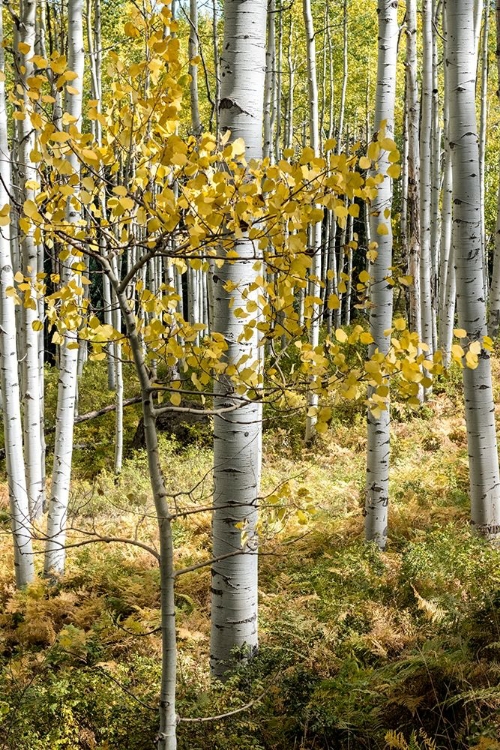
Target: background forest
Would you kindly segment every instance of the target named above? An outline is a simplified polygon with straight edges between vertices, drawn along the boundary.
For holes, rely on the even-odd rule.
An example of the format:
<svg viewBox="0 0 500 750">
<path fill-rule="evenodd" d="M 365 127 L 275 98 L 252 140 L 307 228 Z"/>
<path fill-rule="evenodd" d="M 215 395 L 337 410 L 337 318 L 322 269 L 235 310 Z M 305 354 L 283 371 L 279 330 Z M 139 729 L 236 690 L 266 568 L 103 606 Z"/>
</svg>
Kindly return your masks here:
<svg viewBox="0 0 500 750">
<path fill-rule="evenodd" d="M 499 140 L 500 0 L 195 0 L 170 2 L 3 0 L 0 26 L 0 367 L 3 434 L 0 494 L 0 747 L 18 750 L 161 750 L 500 749 L 500 479 L 495 418 L 499 396 L 500 258 Z"/>
</svg>

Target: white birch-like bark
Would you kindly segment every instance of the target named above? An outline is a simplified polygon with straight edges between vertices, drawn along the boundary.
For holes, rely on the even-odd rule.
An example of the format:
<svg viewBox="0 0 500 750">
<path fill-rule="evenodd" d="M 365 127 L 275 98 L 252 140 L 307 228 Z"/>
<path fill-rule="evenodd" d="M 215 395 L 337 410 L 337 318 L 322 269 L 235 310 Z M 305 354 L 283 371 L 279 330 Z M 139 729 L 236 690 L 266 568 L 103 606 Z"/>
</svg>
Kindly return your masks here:
<svg viewBox="0 0 500 750">
<path fill-rule="evenodd" d="M 219 116 L 220 94 L 220 57 L 219 52 L 218 29 L 217 25 L 218 21 L 217 6 L 217 0 L 212 0 L 212 41 L 214 65 L 214 77 L 215 81 L 214 90 L 214 115 L 213 113 L 215 129 L 214 132 L 218 137 L 219 129 Z"/>
<path fill-rule="evenodd" d="M 202 129 L 199 106 L 198 77 L 198 65 L 190 63 L 192 60 L 198 56 L 199 49 L 198 40 L 198 0 L 190 0 L 189 11 L 190 26 L 189 43 L 189 55 L 190 61 L 189 67 L 190 79 L 191 127 L 193 134 L 197 136 L 201 134 Z"/>
<path fill-rule="evenodd" d="M 343 71 L 340 102 L 339 109 L 339 121 L 337 139 L 337 150 L 340 154 L 342 147 L 343 132 L 344 128 L 345 110 L 348 76 L 348 17 L 347 0 L 344 0 L 343 7 Z"/>
<path fill-rule="evenodd" d="M 37 520 L 42 516 L 44 499 L 44 470 L 42 466 L 43 447 L 41 406 L 43 391 L 39 361 L 40 340 L 41 332 L 34 329 L 33 325 L 38 319 L 38 305 L 34 291 L 29 300 L 25 300 L 22 310 L 22 323 L 24 336 L 23 373 L 24 436 L 26 463 L 26 478 L 31 518 Z M 30 100 L 27 93 L 29 86 L 26 81 L 33 75 L 34 67 L 30 60 L 35 51 L 36 29 L 36 0 L 22 0 L 20 8 L 19 42 L 29 45 L 30 51 L 25 54 L 17 51 L 17 64 L 23 90 L 24 119 L 19 121 L 19 159 L 18 170 L 21 192 L 24 201 L 35 199 L 35 190 L 28 185 L 37 181 L 37 170 L 31 159 L 31 154 L 35 141 L 35 133 L 26 110 L 30 109 Z M 37 274 L 41 263 L 39 259 L 41 248 L 35 243 L 33 226 L 21 238 L 22 271 L 33 287 L 37 281 Z"/>
<path fill-rule="evenodd" d="M 430 238 L 432 267 L 431 272 L 432 311 L 433 351 L 437 348 L 437 335 L 438 303 L 439 298 L 438 285 L 439 279 L 440 237 L 441 228 L 440 223 L 441 160 L 441 138 L 438 78 L 438 55 L 437 34 L 434 29 L 438 26 L 436 14 L 437 0 L 432 0 L 432 31 L 432 118 L 431 141 L 431 234 Z"/>
<path fill-rule="evenodd" d="M 455 275 L 452 247 L 452 219 L 453 215 L 452 200 L 452 172 L 451 155 L 448 144 L 446 144 L 443 186 L 442 203 L 441 257 L 440 270 L 440 304 L 439 327 L 439 347 L 443 353 L 443 362 L 446 367 L 450 365 L 455 312 L 455 300 L 456 296 Z"/>
<path fill-rule="evenodd" d="M 473 0 L 455 0 L 446 4 L 448 33 L 446 62 L 449 69 L 450 145 L 452 154 L 453 184 L 453 240 L 456 275 L 458 319 L 459 327 L 466 330 L 469 342 L 481 341 L 486 332 L 486 308 L 483 293 L 483 257 L 481 251 L 480 233 L 481 227 L 479 172 L 479 157 L 475 97 L 476 54 L 475 50 Z M 464 368 L 464 390 L 469 462 L 471 501 L 471 520 L 477 531 L 490 539 L 500 536 L 500 484 L 490 357 L 488 352 L 481 348 L 477 369 Z"/>
<path fill-rule="evenodd" d="M 488 327 L 489 335 L 494 338 L 497 338 L 500 328 L 500 182 L 499 184 L 497 203 L 497 212 L 494 243 L 494 255 L 492 276 L 490 292 L 489 318 Z M 497 70 L 498 80 L 500 81 L 500 0 L 496 1 L 496 50 Z M 497 90 L 497 96 L 500 100 L 500 82 Z M 500 160 L 499 162 L 499 174 L 500 172 Z"/>
<path fill-rule="evenodd" d="M 383 332 L 391 327 L 393 302 L 392 288 L 387 281 L 391 275 L 392 257 L 392 240 L 391 219 L 385 217 L 384 212 L 392 210 L 392 181 L 386 175 L 378 188 L 378 194 L 371 206 L 371 234 L 378 242 L 377 259 L 370 265 L 371 287 L 370 329 L 374 342 L 370 349 L 387 353 L 391 339 Z M 375 542 L 382 549 L 386 547 L 389 492 L 390 417 L 388 408 L 377 417 L 368 411 L 367 480 L 365 514 L 365 530 L 367 540 Z M 375 128 L 379 130 L 381 122 L 386 121 L 386 132 L 389 137 L 393 137 L 396 84 L 397 46 L 399 33 L 397 15 L 397 0 L 378 0 L 378 56 L 375 119 Z M 379 171 L 385 173 L 389 165 L 387 152 L 382 152 L 379 161 Z M 379 224 L 386 224 L 388 234 L 378 234 Z"/>
<path fill-rule="evenodd" d="M 309 104 L 309 134 L 310 146 L 316 155 L 319 155 L 319 114 L 315 35 L 310 0 L 303 0 L 303 12 L 306 35 L 307 72 Z M 309 238 L 309 251 L 312 256 L 312 261 L 308 283 L 308 295 L 320 301 L 321 257 L 321 238 L 322 222 L 318 222 L 310 227 Z M 317 418 L 314 414 L 309 417 L 309 410 L 318 407 L 318 395 L 311 387 L 307 397 L 308 413 L 306 419 L 305 442 L 310 442 L 314 437 Z M 309 342 L 313 348 L 318 347 L 319 341 L 321 304 L 315 301 L 311 307 L 311 317 L 309 333 Z"/>
<path fill-rule="evenodd" d="M 421 251 L 420 240 L 420 183 L 419 164 L 420 160 L 419 137 L 419 108 L 417 74 L 417 6 L 416 0 L 407 0 L 407 58 L 406 62 L 408 159 L 407 167 L 408 175 L 408 197 L 407 216 L 408 228 L 407 232 L 408 242 L 408 273 L 413 280 L 409 290 L 409 329 L 421 336 L 420 283 L 420 255 Z"/>
<path fill-rule="evenodd" d="M 294 106 L 295 67 L 295 64 L 293 56 L 293 18 L 290 22 L 287 55 L 289 78 L 289 83 L 287 103 L 286 128 L 285 139 L 285 147 L 289 148 L 293 147 Z"/>
<path fill-rule="evenodd" d="M 275 105 L 274 98 L 275 58 L 275 18 L 276 4 L 275 0 L 268 0 L 267 19 L 266 69 L 264 93 L 264 104 L 263 127 L 264 139 L 263 156 L 274 161 L 273 144 L 273 110 Z"/>
<path fill-rule="evenodd" d="M 449 139 L 449 109 L 448 96 L 444 97 L 444 158 L 443 181 L 441 215 L 441 237 L 439 283 L 439 347 L 443 353 L 443 362 L 445 367 L 449 367 L 451 360 L 451 348 L 452 344 L 455 313 L 456 290 L 455 281 L 455 270 L 453 256 L 452 233 L 453 208 L 452 199 L 452 160 Z M 447 37 L 446 14 L 443 5 L 443 32 L 446 57 L 446 41 Z M 444 65 L 444 76 L 445 92 L 448 88 L 448 66 Z"/>
<path fill-rule="evenodd" d="M 283 9 L 280 4 L 278 19 L 278 42 L 275 57 L 275 78 L 276 82 L 275 103 L 275 120 L 274 143 L 274 156 L 276 160 L 280 160 L 282 147 L 281 141 L 282 125 L 282 110 L 281 106 L 282 102 L 283 74 Z"/>
<path fill-rule="evenodd" d="M 30 526 L 30 517 L 23 452 L 23 434 L 20 405 L 20 389 L 19 385 L 15 306 L 14 298 L 7 293 L 7 289 L 14 287 L 14 275 L 11 254 L 9 225 L 0 227 L 0 378 L 5 451 L 14 553 L 15 579 L 18 588 L 24 587 L 33 580 L 34 572 Z M 0 209 L 10 202 L 8 191 L 12 183 L 9 153 L 5 85 L 2 75 L 0 78 Z M 5 67 L 3 41 L 3 3 L 0 7 L 0 70 L 3 75 Z"/>
<path fill-rule="evenodd" d="M 488 249 L 486 239 L 485 212 L 485 178 L 486 156 L 486 145 L 488 110 L 488 84 L 489 62 L 488 47 L 490 12 L 490 3 L 486 2 L 484 8 L 484 18 L 482 40 L 481 67 L 480 90 L 480 118 L 479 141 L 480 196 L 481 226 L 481 244 L 484 261 L 484 292 L 486 303 L 488 302 L 488 289 L 489 285 L 488 272 Z"/>
<path fill-rule="evenodd" d="M 420 143 L 420 230 L 421 252 L 420 274 L 421 294 L 421 339 L 429 348 L 429 355 L 433 352 L 433 310 L 431 280 L 432 275 L 431 226 L 432 176 L 431 174 L 432 121 L 432 0 L 422 0 L 422 23 L 423 41 L 421 116 Z"/>
<path fill-rule="evenodd" d="M 51 493 L 47 524 L 47 538 L 44 568 L 46 575 L 64 573 L 65 553 L 66 525 L 69 496 L 73 447 L 73 434 L 77 388 L 77 369 L 78 359 L 77 330 L 68 330 L 61 345 L 57 404 L 56 413 L 56 428 Z M 66 95 L 65 109 L 72 116 L 76 127 L 81 128 L 84 61 L 83 28 L 83 0 L 70 0 L 68 7 L 68 67 L 77 75 L 73 84 L 78 93 Z M 63 265 L 63 281 L 67 283 L 79 277 L 72 269 L 75 259 L 71 253 Z M 71 224 L 77 224 L 82 216 L 80 210 L 68 199 L 66 207 L 66 220 Z M 70 151 L 67 157 L 75 175 L 79 175 L 80 167 L 77 155 Z"/>
<path fill-rule="evenodd" d="M 211 667 L 214 675 L 222 678 L 238 659 L 247 659 L 256 652 L 258 642 L 257 621 L 257 542 L 256 531 L 261 421 L 261 406 L 256 403 L 248 403 L 221 417 L 214 417 L 214 493 L 213 548 L 215 558 L 235 552 L 241 553 L 213 563 L 212 570 L 211 641 Z M 222 76 L 220 114 L 221 130 L 231 130 L 231 138 L 244 138 L 247 159 L 262 158 L 263 95 L 266 65 L 266 0 L 225 0 L 224 7 L 225 28 L 221 69 Z M 214 275 L 214 330 L 223 334 L 228 346 L 224 359 L 231 364 L 237 364 L 245 354 L 251 357 L 245 366 L 258 362 L 257 337 L 249 341 L 239 340 L 245 322 L 234 315 L 234 310 L 246 303 L 242 297 L 257 276 L 254 267 L 259 251 L 252 241 L 243 238 L 234 244 L 239 260 L 225 263 Z M 216 385 L 217 396 L 214 400 L 216 410 L 234 404 L 234 393 L 230 378 L 221 378 Z M 229 292 L 224 286 L 231 282 Z"/>
</svg>

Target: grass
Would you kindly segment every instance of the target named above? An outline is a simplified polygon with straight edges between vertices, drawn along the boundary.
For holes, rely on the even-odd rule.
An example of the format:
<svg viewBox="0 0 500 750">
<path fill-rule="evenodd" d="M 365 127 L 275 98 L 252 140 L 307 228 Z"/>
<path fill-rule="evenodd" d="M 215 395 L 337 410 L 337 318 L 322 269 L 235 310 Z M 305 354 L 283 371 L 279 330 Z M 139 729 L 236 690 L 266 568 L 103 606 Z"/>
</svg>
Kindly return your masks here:
<svg viewBox="0 0 500 750">
<path fill-rule="evenodd" d="M 180 724 L 179 750 L 296 750 L 419 748 L 499 750 L 500 729 L 500 552 L 472 534 L 468 524 L 467 448 L 457 392 L 445 384 L 420 416 L 396 409 L 392 446 L 390 536 L 386 553 L 362 542 L 362 515 L 365 450 L 364 420 L 357 406 L 338 409 L 326 437 L 307 450 L 300 444 L 301 424 L 298 418 L 265 433 L 260 591 L 261 650 L 252 664 L 236 673 L 226 685 L 211 682 L 207 669 L 209 641 L 209 569 L 180 577 L 177 594 L 179 650 L 179 714 L 190 717 L 220 714 L 255 700 L 250 709 L 225 720 L 207 724 Z M 24 593 L 13 591 L 10 541 L 4 513 L 0 575 L 0 747 L 22 750 L 69 749 L 146 750 L 154 745 L 160 645 L 158 635 L 159 576 L 153 556 L 130 545 L 97 544 L 69 550 L 67 575 L 53 586 L 40 579 Z M 72 490 L 72 526 L 125 537 L 135 536 L 155 547 L 157 539 L 144 452 L 130 455 L 118 480 L 111 473 L 112 416 L 79 427 L 77 442 L 93 441 L 105 447 L 91 471 L 82 449 Z M 211 450 L 202 444 L 182 448 L 163 437 L 161 451 L 169 489 L 180 507 L 209 504 L 211 489 Z M 175 524 L 176 558 L 179 567 L 201 561 L 210 556 L 210 516 L 205 512 Z M 92 377 L 102 380 L 99 401 L 81 407 L 81 411 L 108 403 L 103 371 Z M 132 435 L 137 414 L 129 411 L 128 435 Z M 0 500 L 6 505 L 5 487 Z"/>
</svg>

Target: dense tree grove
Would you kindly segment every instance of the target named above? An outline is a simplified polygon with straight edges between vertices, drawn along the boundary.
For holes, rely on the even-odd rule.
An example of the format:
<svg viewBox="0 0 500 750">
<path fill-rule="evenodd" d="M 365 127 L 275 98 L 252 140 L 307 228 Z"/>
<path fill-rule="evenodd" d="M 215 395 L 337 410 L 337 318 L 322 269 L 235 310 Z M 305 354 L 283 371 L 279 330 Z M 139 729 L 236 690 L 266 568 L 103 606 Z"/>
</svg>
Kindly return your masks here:
<svg viewBox="0 0 500 750">
<path fill-rule="evenodd" d="M 500 0 L 233 0 L 191 1 L 19 0 L 3 3 L 0 24 L 0 357 L 4 485 L 0 634 L 0 746 L 7 748 L 190 748 L 402 748 L 499 748 L 500 700 L 497 654 L 500 640 L 500 482 L 495 413 L 499 371 L 496 352 L 500 315 L 499 81 Z"/>
</svg>

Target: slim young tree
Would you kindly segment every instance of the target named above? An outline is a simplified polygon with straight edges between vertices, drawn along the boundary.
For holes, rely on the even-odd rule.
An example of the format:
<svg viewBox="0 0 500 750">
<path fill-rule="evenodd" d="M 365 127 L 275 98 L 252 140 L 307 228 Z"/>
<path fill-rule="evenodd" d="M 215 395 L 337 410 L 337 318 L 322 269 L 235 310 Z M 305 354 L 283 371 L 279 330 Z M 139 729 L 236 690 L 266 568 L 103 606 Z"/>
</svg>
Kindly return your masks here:
<svg viewBox="0 0 500 750">
<path fill-rule="evenodd" d="M 383 150 L 378 161 L 380 173 L 385 175 L 378 187 L 378 194 L 371 206 L 370 219 L 371 237 L 378 242 L 376 259 L 370 263 L 371 286 L 370 303 L 370 329 L 374 342 L 371 346 L 371 355 L 375 349 L 387 354 L 390 344 L 390 336 L 385 332 L 391 327 L 393 303 L 392 288 L 388 280 L 391 276 L 392 256 L 392 235 L 390 214 L 392 203 L 392 181 L 385 173 L 389 166 L 388 155 Z M 389 492 L 390 415 L 388 408 L 377 415 L 368 411 L 367 480 L 365 514 L 365 528 L 367 541 L 374 541 L 381 549 L 386 547 Z M 392 138 L 394 127 L 394 115 L 396 88 L 397 47 L 399 32 L 397 16 L 397 0 L 378 0 L 378 20 L 379 36 L 375 120 L 375 130 L 380 130 L 384 122 L 386 135 Z"/>
<path fill-rule="evenodd" d="M 212 571 L 211 640 L 211 665 L 213 674 L 222 678 L 234 663 L 234 651 L 239 648 L 240 656 L 247 658 L 255 652 L 258 643 L 257 620 L 257 575 L 256 534 L 261 417 L 259 404 L 250 402 L 223 416 L 214 417 L 214 493 L 213 550 L 215 559 L 239 550 L 246 550 L 247 554 L 236 555 L 214 563 Z M 225 0 L 224 9 L 225 26 L 221 70 L 220 126 L 223 131 L 231 130 L 231 139 L 244 139 L 247 160 L 262 157 L 263 96 L 266 64 L 266 0 Z M 227 342 L 226 361 L 236 364 L 248 356 L 247 366 L 257 366 L 256 335 L 249 341 L 244 339 L 245 320 L 236 316 L 235 312 L 248 297 L 257 274 L 255 267 L 260 253 L 254 242 L 244 236 L 235 242 L 236 260 L 226 260 L 213 276 L 214 298 L 214 331 L 221 333 Z M 217 396 L 214 401 L 214 409 L 219 410 L 235 404 L 231 379 L 225 378 L 216 384 Z"/>
<path fill-rule="evenodd" d="M 26 293 L 22 310 L 23 345 L 22 360 L 22 381 L 24 416 L 24 436 L 26 460 L 26 477 L 31 517 L 36 520 L 41 517 L 44 499 L 44 470 L 42 466 L 42 417 L 40 405 L 42 401 L 43 386 L 39 364 L 39 343 L 41 332 L 37 326 L 38 316 L 38 304 L 32 293 Z M 22 109 L 25 113 L 23 118 L 18 121 L 19 157 L 17 168 L 21 196 L 24 201 L 34 201 L 37 172 L 31 156 L 35 142 L 34 130 L 30 119 L 26 113 L 28 106 L 27 79 L 34 74 L 34 67 L 31 59 L 35 51 L 36 0 L 21 0 L 19 26 L 16 36 L 19 41 L 16 52 L 17 74 L 22 87 Z M 30 229 L 21 235 L 21 268 L 26 279 L 35 287 L 40 264 L 41 246 Z"/>
<path fill-rule="evenodd" d="M 408 272 L 412 277 L 412 284 L 409 291 L 409 328 L 420 336 L 421 330 L 420 289 L 420 183 L 419 164 L 420 160 L 419 143 L 419 107 L 417 83 L 417 4 L 416 0 L 408 0 L 406 17 L 407 25 L 406 37 L 407 43 L 406 77 L 408 152 L 407 170 L 408 174 L 408 201 L 407 210 L 408 232 Z"/>
<path fill-rule="evenodd" d="M 60 368 L 56 417 L 56 428 L 52 482 L 47 525 L 47 540 L 44 569 L 46 574 L 63 573 L 65 562 L 65 550 L 66 526 L 70 486 L 73 445 L 73 433 L 77 388 L 78 343 L 76 329 L 69 326 L 60 351 Z M 68 7 L 68 64 L 71 71 L 76 74 L 73 93 L 68 92 L 64 108 L 79 128 L 82 115 L 84 59 L 83 30 L 83 0 L 70 0 Z M 78 273 L 72 269 L 77 259 L 69 249 L 63 262 L 63 280 L 67 283 L 78 284 Z M 78 203 L 68 198 L 66 209 L 66 221 L 71 224 L 78 224 L 81 218 L 81 210 Z M 79 178 L 80 164 L 77 155 L 70 151 L 67 157 L 73 175 Z"/>
<path fill-rule="evenodd" d="M 481 250 L 481 218 L 479 174 L 479 158 L 475 98 L 476 57 L 474 27 L 474 0 L 455 0 L 446 4 L 446 13 L 448 33 L 446 62 L 449 70 L 449 85 L 447 93 L 450 112 L 450 146 L 452 154 L 453 184 L 453 243 L 456 274 L 458 321 L 465 334 L 462 341 L 468 366 L 464 368 L 464 389 L 469 461 L 472 523 L 479 532 L 491 539 L 500 536 L 500 483 L 490 360 L 489 354 L 483 345 L 483 338 L 486 333 L 486 310 L 483 287 L 483 258 Z"/>
<path fill-rule="evenodd" d="M 310 145 L 315 155 L 319 156 L 319 121 L 318 90 L 316 66 L 316 47 L 311 4 L 310 0 L 303 0 L 303 10 L 306 35 L 307 74 L 309 101 L 309 131 Z M 309 236 L 310 252 L 312 256 L 312 262 L 308 287 L 308 294 L 313 300 L 311 312 L 311 323 L 309 333 L 309 339 L 313 348 L 318 346 L 320 327 L 320 289 L 319 282 L 321 278 L 321 241 L 322 221 L 314 224 L 310 229 Z M 311 415 L 307 412 L 305 438 L 307 443 L 314 439 L 316 419 L 315 414 Z M 317 408 L 318 396 L 312 389 L 308 395 L 308 405 L 311 410 Z"/>
<path fill-rule="evenodd" d="M 12 183 L 11 175 L 4 76 L 3 17 L 3 4 L 0 9 L 0 96 L 0 204 L 2 219 L 0 225 L 0 382 L 1 386 L 5 451 L 14 551 L 14 560 L 16 584 L 19 588 L 27 585 L 34 577 L 34 568 L 30 527 L 30 519 L 22 439 L 23 435 L 20 406 L 20 391 L 18 375 L 18 361 L 16 331 L 15 300 L 8 290 L 14 287 L 14 276 L 11 254 L 9 216 L 8 209 L 10 198 L 8 191 Z"/>
<path fill-rule="evenodd" d="M 500 182 L 499 185 L 497 203 L 497 212 L 495 232 L 494 253 L 493 268 L 490 293 L 489 318 L 488 328 L 490 336 L 497 337 L 500 329 Z M 496 48 L 497 72 L 500 82 L 500 0 L 496 1 Z M 497 96 L 500 100 L 500 83 L 497 89 Z"/>
<path fill-rule="evenodd" d="M 432 353 L 433 346 L 433 318 L 432 287 L 431 283 L 433 266 L 431 245 L 432 233 L 431 219 L 432 185 L 431 157 L 432 153 L 432 56 L 433 47 L 432 40 L 432 0 L 422 0 L 423 49 L 420 141 L 420 198 L 421 216 L 420 227 L 421 249 L 420 278 L 421 290 L 421 334 L 422 340 L 429 348 Z"/>
</svg>

